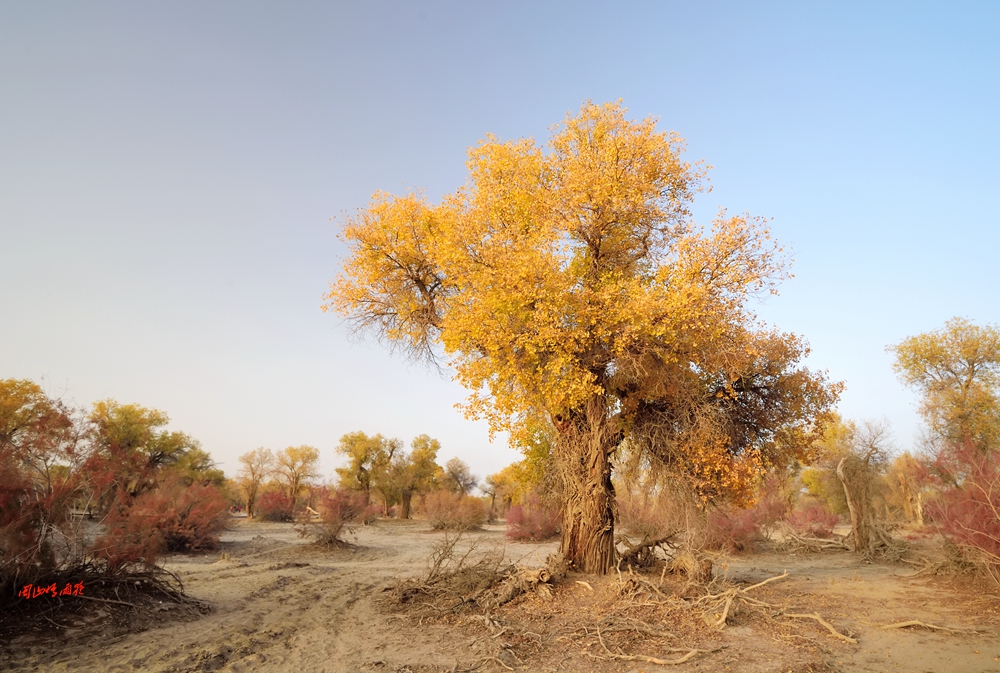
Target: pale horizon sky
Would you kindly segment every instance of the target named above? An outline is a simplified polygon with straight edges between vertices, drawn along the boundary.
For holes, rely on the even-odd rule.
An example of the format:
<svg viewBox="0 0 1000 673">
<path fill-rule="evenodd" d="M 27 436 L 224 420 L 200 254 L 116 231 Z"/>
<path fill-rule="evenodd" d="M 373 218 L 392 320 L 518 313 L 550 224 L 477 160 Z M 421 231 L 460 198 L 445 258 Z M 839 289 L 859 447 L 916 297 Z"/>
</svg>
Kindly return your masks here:
<svg viewBox="0 0 1000 673">
<path fill-rule="evenodd" d="M 794 253 L 793 277 L 757 309 L 761 318 L 812 343 L 809 365 L 847 383 L 840 409 L 845 418 L 888 418 L 899 450 L 910 448 L 919 426 L 914 395 L 896 380 L 885 347 L 962 315 L 980 324 L 999 322 L 1000 224 L 994 203 L 1000 181 L 1000 9 L 995 3 L 505 3 L 431 2 L 299 3 L 221 2 L 79 3 L 5 2 L 0 12 L 0 378 L 28 378 L 82 406 L 108 397 L 165 410 L 174 428 L 195 436 L 231 476 L 242 452 L 310 443 L 321 450 L 323 473 L 332 478 L 338 438 L 355 429 L 409 440 L 423 432 L 442 440 L 441 461 L 458 455 L 482 477 L 519 458 L 500 437 L 491 445 L 485 424 L 466 421 L 453 406 L 466 392 L 450 379 L 391 355 L 377 343 L 356 343 L 337 318 L 320 312 L 321 298 L 343 255 L 336 219 L 366 204 L 373 191 L 421 188 L 434 200 L 465 182 L 465 151 L 486 134 L 546 140 L 549 128 L 586 101 L 623 100 L 633 118 L 653 117 L 688 140 L 687 159 L 710 163 L 713 192 L 699 196 L 694 213 L 706 224 L 719 207 L 770 217 L 773 234 Z"/>
</svg>

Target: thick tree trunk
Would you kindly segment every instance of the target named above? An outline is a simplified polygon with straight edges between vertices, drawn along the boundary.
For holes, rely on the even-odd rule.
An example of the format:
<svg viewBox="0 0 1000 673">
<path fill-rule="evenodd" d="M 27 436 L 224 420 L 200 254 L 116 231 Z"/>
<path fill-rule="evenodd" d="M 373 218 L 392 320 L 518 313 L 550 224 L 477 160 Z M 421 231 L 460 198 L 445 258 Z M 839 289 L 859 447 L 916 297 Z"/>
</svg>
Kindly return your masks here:
<svg viewBox="0 0 1000 673">
<path fill-rule="evenodd" d="M 614 488 L 611 479 L 611 464 L 609 458 L 617 443 L 606 416 L 604 404 L 590 404 L 586 416 L 568 424 L 562 423 L 557 449 L 563 489 L 561 552 L 566 560 L 583 573 L 604 574 L 614 569 L 617 559 L 614 538 L 614 523 L 616 508 Z"/>
<path fill-rule="evenodd" d="M 848 479 L 845 474 L 844 467 L 846 460 L 846 456 L 839 461 L 836 472 L 843 486 L 850 515 L 854 540 L 854 552 L 862 552 L 868 548 L 869 540 L 867 525 L 865 518 L 866 512 L 860 511 L 864 504 L 856 501 L 852 494 Z"/>
<path fill-rule="evenodd" d="M 409 519 L 410 515 L 412 495 L 412 491 L 407 490 L 403 490 L 401 494 L 401 504 L 399 514 L 399 519 Z"/>
</svg>

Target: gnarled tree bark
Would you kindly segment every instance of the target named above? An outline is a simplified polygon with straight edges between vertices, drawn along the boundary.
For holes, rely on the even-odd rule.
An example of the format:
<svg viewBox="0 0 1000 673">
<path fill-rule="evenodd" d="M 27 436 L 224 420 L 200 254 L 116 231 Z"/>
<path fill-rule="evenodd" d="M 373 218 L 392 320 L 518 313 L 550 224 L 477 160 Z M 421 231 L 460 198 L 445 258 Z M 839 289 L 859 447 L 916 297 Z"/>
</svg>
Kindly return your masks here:
<svg viewBox="0 0 1000 673">
<path fill-rule="evenodd" d="M 615 493 L 611 478 L 612 467 L 610 456 L 617 446 L 619 436 L 615 421 L 609 417 L 603 398 L 594 396 L 580 412 L 571 414 L 568 420 L 556 418 L 556 425 L 560 432 L 556 450 L 563 490 L 561 551 L 564 557 L 577 570 L 585 573 L 604 574 L 614 569 L 617 559 L 614 538 L 614 526 L 616 510 Z"/>
</svg>

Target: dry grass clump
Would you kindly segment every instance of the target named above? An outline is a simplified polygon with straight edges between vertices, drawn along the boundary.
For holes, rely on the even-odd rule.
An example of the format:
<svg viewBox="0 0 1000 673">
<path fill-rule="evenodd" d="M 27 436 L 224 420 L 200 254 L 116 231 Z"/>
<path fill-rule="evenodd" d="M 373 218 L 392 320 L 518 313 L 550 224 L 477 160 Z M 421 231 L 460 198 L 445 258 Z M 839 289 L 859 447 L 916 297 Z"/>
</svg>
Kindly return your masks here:
<svg viewBox="0 0 1000 673">
<path fill-rule="evenodd" d="M 436 530 L 466 531 L 479 529 L 488 518 L 488 507 L 483 500 L 462 494 L 440 490 L 427 495 L 424 500 L 424 512 L 431 526 Z"/>
</svg>

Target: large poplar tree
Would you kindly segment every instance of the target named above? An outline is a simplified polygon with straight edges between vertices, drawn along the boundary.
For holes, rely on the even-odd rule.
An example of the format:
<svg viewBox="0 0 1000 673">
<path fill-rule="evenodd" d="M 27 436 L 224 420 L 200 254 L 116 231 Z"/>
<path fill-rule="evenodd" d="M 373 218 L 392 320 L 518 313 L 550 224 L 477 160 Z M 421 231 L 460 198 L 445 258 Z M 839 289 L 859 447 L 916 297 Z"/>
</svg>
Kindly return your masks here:
<svg viewBox="0 0 1000 673">
<path fill-rule="evenodd" d="M 747 306 L 749 298 L 772 291 L 786 267 L 762 220 L 720 213 L 707 231 L 693 223 L 688 206 L 704 184 L 704 171 L 681 160 L 683 142 L 676 134 L 657 131 L 655 120 L 629 121 L 621 104 L 588 104 L 555 128 L 545 149 L 529 138 L 504 142 L 490 135 L 469 152 L 467 185 L 433 205 L 420 194 L 397 196 L 380 193 L 344 225 L 343 236 L 351 251 L 323 306 L 349 318 L 356 327 L 422 358 L 443 359 L 470 393 L 466 412 L 516 436 L 540 424 L 550 431 L 563 504 L 562 553 L 583 572 L 606 572 L 615 565 L 613 459 L 622 443 L 649 455 L 650 463 L 683 475 L 704 498 L 745 497 L 763 469 L 805 455 L 840 388 L 798 364 L 808 349 L 799 338 L 760 326 Z"/>
</svg>

